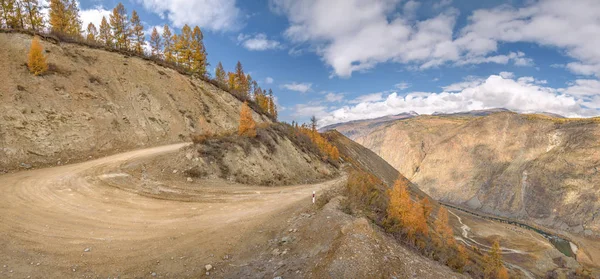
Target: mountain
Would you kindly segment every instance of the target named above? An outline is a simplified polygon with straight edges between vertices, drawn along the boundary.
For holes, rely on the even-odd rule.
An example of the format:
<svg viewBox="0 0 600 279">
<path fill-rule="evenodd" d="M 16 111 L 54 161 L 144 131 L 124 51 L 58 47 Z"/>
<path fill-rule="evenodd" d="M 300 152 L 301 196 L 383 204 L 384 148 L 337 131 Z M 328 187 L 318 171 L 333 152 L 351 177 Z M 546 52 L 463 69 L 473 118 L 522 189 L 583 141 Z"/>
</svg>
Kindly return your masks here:
<svg viewBox="0 0 600 279">
<path fill-rule="evenodd" d="M 392 115 L 371 119 L 350 121 L 350 122 L 341 123 L 325 126 L 319 129 L 319 131 L 323 132 L 331 130 L 336 130 L 349 137 L 355 137 L 378 127 L 394 121 L 394 120 L 413 118 L 419 115 L 415 112 L 411 112 Z M 353 127 L 350 129 L 346 129 L 346 127 Z"/>
<path fill-rule="evenodd" d="M 600 235 L 600 187 L 600 178 L 597 174 L 600 167 L 600 146 L 597 139 L 600 135 L 600 119 L 569 119 L 540 114 L 522 114 L 500 110 L 431 116 L 423 116 L 400 120 L 367 131 L 363 128 L 369 123 L 339 125 L 353 139 L 378 154 L 424 191 L 436 199 L 458 205 L 462 205 L 481 212 L 518 219 L 541 226 L 584 236 Z M 352 132 L 358 130 L 359 134 Z"/>
</svg>

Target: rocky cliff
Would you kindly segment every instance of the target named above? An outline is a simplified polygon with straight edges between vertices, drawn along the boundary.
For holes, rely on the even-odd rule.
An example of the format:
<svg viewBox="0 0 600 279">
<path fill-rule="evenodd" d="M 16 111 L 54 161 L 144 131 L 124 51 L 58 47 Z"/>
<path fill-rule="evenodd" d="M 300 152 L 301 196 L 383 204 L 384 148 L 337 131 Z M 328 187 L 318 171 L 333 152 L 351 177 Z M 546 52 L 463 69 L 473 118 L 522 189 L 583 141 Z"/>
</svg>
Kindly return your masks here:
<svg viewBox="0 0 600 279">
<path fill-rule="evenodd" d="M 544 115 L 524 115 L 511 112 L 500 112 L 482 116 L 465 114 L 436 116 L 423 116 L 395 121 L 371 130 L 364 135 L 352 138 L 382 157 L 425 192 L 437 199 L 456 204 L 465 205 L 473 209 L 496 215 L 515 218 L 558 230 L 590 236 L 600 234 L 600 176 L 598 172 L 600 165 L 600 121 L 596 119 L 568 119 Z"/>
</svg>

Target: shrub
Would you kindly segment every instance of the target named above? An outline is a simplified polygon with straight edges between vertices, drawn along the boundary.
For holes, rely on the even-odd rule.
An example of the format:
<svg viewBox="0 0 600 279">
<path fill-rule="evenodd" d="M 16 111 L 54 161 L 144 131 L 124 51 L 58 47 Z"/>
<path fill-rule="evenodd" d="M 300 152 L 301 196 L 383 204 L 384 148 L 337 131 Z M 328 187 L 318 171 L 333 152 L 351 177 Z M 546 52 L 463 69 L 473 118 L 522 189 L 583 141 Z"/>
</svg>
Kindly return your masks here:
<svg viewBox="0 0 600 279">
<path fill-rule="evenodd" d="M 27 64 L 30 72 L 36 76 L 40 75 L 44 73 L 48 70 L 48 66 L 46 62 L 46 58 L 43 53 L 43 48 L 37 36 L 34 36 L 31 45 L 28 55 L 28 62 Z"/>
</svg>

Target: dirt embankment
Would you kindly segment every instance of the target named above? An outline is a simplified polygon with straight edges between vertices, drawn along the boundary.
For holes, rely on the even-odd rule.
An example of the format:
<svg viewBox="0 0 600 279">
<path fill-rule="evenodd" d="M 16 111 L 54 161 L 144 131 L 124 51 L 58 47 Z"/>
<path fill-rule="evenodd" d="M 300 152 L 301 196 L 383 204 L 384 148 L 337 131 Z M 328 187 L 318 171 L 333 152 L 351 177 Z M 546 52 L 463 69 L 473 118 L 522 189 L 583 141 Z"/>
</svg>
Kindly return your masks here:
<svg viewBox="0 0 600 279">
<path fill-rule="evenodd" d="M 597 119 L 579 120 L 556 118 L 539 115 L 526 115 L 504 112 L 482 117 L 424 116 L 398 121 L 391 125 L 373 131 L 369 134 L 356 140 L 382 157 L 432 197 L 448 202 L 462 205 L 491 214 L 519 219 L 564 232 L 569 232 L 585 236 L 600 236 L 600 176 L 597 172 L 600 168 L 600 123 Z"/>
<path fill-rule="evenodd" d="M 132 149 L 188 140 L 188 135 L 200 132 L 199 123 L 215 132 L 230 130 L 237 127 L 241 103 L 231 95 L 208 83 L 182 75 L 171 69 L 165 68 L 143 59 L 67 43 L 55 44 L 42 40 L 51 70 L 47 75 L 37 77 L 30 74 L 25 65 L 31 40 L 30 35 L 0 33 L 0 134 L 0 173 L 11 170 L 62 164 Z M 259 122 L 270 122 L 267 118 L 254 113 L 253 118 Z"/>
</svg>

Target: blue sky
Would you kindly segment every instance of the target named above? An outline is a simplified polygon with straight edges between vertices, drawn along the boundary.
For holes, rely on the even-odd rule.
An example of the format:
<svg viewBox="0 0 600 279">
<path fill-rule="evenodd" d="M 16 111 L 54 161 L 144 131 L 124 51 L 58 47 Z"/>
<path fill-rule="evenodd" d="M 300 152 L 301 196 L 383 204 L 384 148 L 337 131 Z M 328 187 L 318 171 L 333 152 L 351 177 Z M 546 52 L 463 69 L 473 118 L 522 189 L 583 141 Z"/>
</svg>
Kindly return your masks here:
<svg viewBox="0 0 600 279">
<path fill-rule="evenodd" d="M 600 2 L 596 0 L 491 1 L 447 0 L 404 1 L 400 0 L 134 0 L 123 2 L 128 12 L 135 8 L 149 31 L 154 26 L 168 24 L 178 30 L 183 24 L 198 25 L 204 32 L 211 72 L 220 60 L 229 71 L 239 59 L 247 71 L 266 88 L 272 88 L 276 94 L 282 120 L 304 122 L 313 114 L 320 118 L 320 125 L 411 111 L 423 114 L 501 107 L 523 112 L 551 112 L 572 117 L 588 117 L 600 114 L 600 35 Z M 81 0 L 82 21 L 99 24 L 102 15 L 106 15 L 119 1 Z"/>
</svg>

